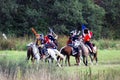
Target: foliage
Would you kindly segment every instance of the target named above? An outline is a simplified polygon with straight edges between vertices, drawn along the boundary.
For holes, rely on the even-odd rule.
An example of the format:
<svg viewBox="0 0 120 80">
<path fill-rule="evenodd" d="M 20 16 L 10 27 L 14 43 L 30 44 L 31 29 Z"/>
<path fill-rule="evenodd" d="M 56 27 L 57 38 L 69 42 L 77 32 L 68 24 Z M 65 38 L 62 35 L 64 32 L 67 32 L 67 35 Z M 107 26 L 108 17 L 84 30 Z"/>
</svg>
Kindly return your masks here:
<svg viewBox="0 0 120 80">
<path fill-rule="evenodd" d="M 31 42 L 35 42 L 35 41 L 34 37 L 27 37 L 29 36 L 24 37 L 20 37 L 18 38 L 14 36 L 15 37 L 8 37 L 8 40 L 6 40 L 2 38 L 0 38 L 0 50 L 26 50 L 27 48 L 27 44 L 29 44 Z M 100 49 L 112 49 L 119 50 L 120 48 L 120 41 L 118 40 L 114 40 L 110 39 L 112 40 L 104 39 L 100 39 L 98 40 L 92 40 L 91 42 L 95 43 L 99 50 Z M 58 49 L 59 49 L 64 46 L 65 46 L 69 37 L 64 35 L 59 35 L 58 40 Z"/>
<path fill-rule="evenodd" d="M 119 34 L 119 24 L 120 20 L 119 7 L 119 0 L 114 1 L 112 0 L 97 0 L 101 2 L 97 2 L 96 0 L 24 0 L 26 1 L 20 0 L 1 0 L 0 11 L 0 32 L 5 33 L 9 35 L 14 35 L 19 37 L 27 35 L 32 35 L 31 28 L 32 27 L 33 27 L 39 32 L 37 33 L 42 33 L 46 34 L 48 31 L 48 27 L 51 27 L 56 33 L 61 34 L 68 35 L 71 30 L 76 29 L 81 30 L 81 25 L 84 24 L 90 29 L 93 31 L 95 40 L 96 39 L 101 38 L 110 38 L 115 39 L 120 38 L 118 34 Z"/>
<path fill-rule="evenodd" d="M 119 50 L 120 48 L 120 41 L 118 40 L 111 40 L 105 39 L 101 39 L 99 40 L 95 40 L 91 41 L 94 42 L 99 49 L 112 49 Z"/>
<path fill-rule="evenodd" d="M 8 38 L 6 41 L 4 38 L 0 37 L 0 50 L 26 50 L 27 48 L 27 44 L 31 43 L 29 42 L 34 42 L 34 38 L 30 37 L 26 37 L 28 36 L 24 37 L 26 38 L 22 37 L 18 38 L 14 36 L 15 37 L 8 37 Z"/>
<path fill-rule="evenodd" d="M 105 12 L 103 8 L 95 4 L 94 3 L 92 0 L 83 0 L 85 1 L 81 0 L 82 4 L 84 4 L 83 7 L 82 13 L 84 20 L 85 18 L 86 23 L 84 24 L 86 24 L 88 28 L 92 30 L 94 34 L 94 38 L 96 39 L 101 38 L 101 30 L 103 26 L 102 27 L 104 20 L 103 22 L 104 18 Z"/>
<path fill-rule="evenodd" d="M 102 31 L 102 33 L 103 31 L 102 36 L 106 38 L 118 39 L 120 36 L 116 34 L 119 34 L 120 32 L 119 26 L 120 28 L 119 24 L 120 26 L 120 9 L 119 11 L 120 5 L 120 0 L 102 0 L 97 4 L 102 7 L 103 7 L 106 13 L 105 16 L 104 27 L 103 25 Z"/>
</svg>

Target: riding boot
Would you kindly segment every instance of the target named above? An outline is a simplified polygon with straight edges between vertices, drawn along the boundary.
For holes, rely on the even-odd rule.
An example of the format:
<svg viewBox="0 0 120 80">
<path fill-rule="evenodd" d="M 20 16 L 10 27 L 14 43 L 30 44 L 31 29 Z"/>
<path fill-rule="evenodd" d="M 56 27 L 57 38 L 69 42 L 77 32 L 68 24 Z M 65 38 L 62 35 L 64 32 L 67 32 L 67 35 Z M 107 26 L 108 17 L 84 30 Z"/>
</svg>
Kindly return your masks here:
<svg viewBox="0 0 120 80">
<path fill-rule="evenodd" d="M 72 55 L 78 54 L 77 53 L 77 48 L 73 47 Z"/>
</svg>

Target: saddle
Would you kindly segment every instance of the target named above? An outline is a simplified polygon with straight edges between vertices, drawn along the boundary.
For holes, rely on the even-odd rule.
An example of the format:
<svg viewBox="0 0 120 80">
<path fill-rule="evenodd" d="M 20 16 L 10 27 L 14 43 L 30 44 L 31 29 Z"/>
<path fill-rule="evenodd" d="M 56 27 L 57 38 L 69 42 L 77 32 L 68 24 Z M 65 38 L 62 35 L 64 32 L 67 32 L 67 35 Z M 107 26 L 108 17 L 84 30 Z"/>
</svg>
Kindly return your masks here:
<svg viewBox="0 0 120 80">
<path fill-rule="evenodd" d="M 72 55 L 74 55 L 78 53 L 79 51 L 77 47 L 72 47 Z"/>
<path fill-rule="evenodd" d="M 78 49 L 78 48 L 73 46 L 73 44 L 68 44 L 68 47 L 69 45 L 72 49 L 72 55 L 73 55 L 77 54 L 79 50 Z"/>
</svg>

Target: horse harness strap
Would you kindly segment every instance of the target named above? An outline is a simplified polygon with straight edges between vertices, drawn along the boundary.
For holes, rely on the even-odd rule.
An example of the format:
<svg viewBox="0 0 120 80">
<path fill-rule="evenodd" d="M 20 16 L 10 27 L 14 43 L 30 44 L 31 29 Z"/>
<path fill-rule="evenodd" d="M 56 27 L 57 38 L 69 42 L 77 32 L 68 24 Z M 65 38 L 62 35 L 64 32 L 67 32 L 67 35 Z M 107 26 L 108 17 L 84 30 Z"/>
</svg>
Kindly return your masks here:
<svg viewBox="0 0 120 80">
<path fill-rule="evenodd" d="M 92 51 L 92 50 L 87 44 L 86 46 L 91 53 Z"/>
</svg>

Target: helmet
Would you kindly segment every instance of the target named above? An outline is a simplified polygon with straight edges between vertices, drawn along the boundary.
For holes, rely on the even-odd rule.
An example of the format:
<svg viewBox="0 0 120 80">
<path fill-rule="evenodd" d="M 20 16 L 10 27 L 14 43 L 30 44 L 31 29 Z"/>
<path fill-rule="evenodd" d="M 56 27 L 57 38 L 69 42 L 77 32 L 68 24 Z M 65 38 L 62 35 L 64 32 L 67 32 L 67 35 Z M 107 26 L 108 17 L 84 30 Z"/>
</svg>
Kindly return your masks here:
<svg viewBox="0 0 120 80">
<path fill-rule="evenodd" d="M 87 34 L 88 34 L 88 29 L 86 29 L 88 28 L 84 29 L 84 33 Z"/>
</svg>

